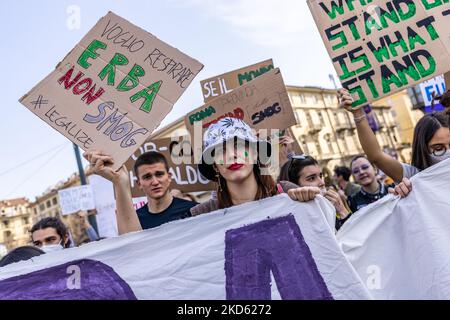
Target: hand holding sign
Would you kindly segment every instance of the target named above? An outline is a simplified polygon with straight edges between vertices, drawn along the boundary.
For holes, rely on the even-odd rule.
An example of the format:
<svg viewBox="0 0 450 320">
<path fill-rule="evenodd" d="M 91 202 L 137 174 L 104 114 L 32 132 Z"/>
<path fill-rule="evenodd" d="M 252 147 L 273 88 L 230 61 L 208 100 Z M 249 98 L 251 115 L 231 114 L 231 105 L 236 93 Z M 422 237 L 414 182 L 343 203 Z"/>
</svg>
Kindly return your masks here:
<svg viewBox="0 0 450 320">
<path fill-rule="evenodd" d="M 341 89 L 339 90 L 338 91 L 338 96 L 341 108 L 345 108 L 347 110 L 351 112 L 353 112 L 359 109 L 363 106 L 353 107 L 353 104 L 354 100 L 349 91 L 345 89 Z"/>
<path fill-rule="evenodd" d="M 353 106 L 366 105 L 385 96 L 399 91 L 450 70 L 450 32 L 448 26 L 450 15 L 450 1 L 411 0 L 389 1 L 382 0 L 362 1 L 308 0 L 308 4 L 317 26 L 343 87 L 348 89 L 354 98 Z"/>
<path fill-rule="evenodd" d="M 125 166 L 121 166 L 118 171 L 113 169 L 114 161 L 112 157 L 105 153 L 97 150 L 94 150 L 83 153 L 84 158 L 89 161 L 94 173 L 114 183 L 126 183 L 128 179 L 128 175 Z"/>
<path fill-rule="evenodd" d="M 101 19 L 62 61 L 55 70 L 23 97 L 19 101 L 51 126 L 86 151 L 104 148 L 114 158 L 113 169 L 118 169 L 126 160 L 146 139 L 170 111 L 175 103 L 203 66 L 198 62 L 120 17 L 110 12 Z"/>
</svg>

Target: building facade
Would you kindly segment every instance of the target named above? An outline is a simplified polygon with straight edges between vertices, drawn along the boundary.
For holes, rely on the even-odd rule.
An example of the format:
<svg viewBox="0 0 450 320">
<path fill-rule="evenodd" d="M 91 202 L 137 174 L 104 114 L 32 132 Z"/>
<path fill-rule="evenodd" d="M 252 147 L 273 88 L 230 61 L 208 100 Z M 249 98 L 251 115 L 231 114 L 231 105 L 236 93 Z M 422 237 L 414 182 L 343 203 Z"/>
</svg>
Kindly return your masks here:
<svg viewBox="0 0 450 320">
<path fill-rule="evenodd" d="M 19 198 L 0 201 L 0 246 L 4 247 L 8 251 L 20 246 L 26 245 L 30 243 L 29 231 L 32 225 L 32 217 L 30 203 L 27 198 Z"/>
<path fill-rule="evenodd" d="M 353 157 L 364 153 L 359 142 L 355 124 L 350 113 L 344 109 L 340 109 L 336 90 L 324 89 L 312 87 L 301 87 L 287 86 L 288 92 L 297 122 L 297 125 L 292 128 L 295 137 L 301 145 L 304 152 L 316 158 L 323 168 L 326 175 L 332 173 L 335 166 L 348 165 Z M 407 102 L 409 98 L 405 91 L 385 99 L 380 100 L 373 104 L 371 114 L 374 118 L 378 127 L 375 133 L 380 147 L 387 152 L 395 154 L 401 162 L 410 162 L 412 137 L 406 134 L 413 120 L 411 113 L 405 113 L 405 109 L 412 107 Z M 402 108 L 399 108 L 399 101 L 402 102 Z"/>
<path fill-rule="evenodd" d="M 76 214 L 62 215 L 59 200 L 58 191 L 64 189 L 80 185 L 80 180 L 78 174 L 72 174 L 68 179 L 59 183 L 45 191 L 42 195 L 37 197 L 35 202 L 31 204 L 31 208 L 33 224 L 46 217 L 56 217 L 62 220 L 62 221 L 68 228 L 75 245 L 79 244 L 87 238 L 86 230 L 83 221 L 83 219 Z"/>
<path fill-rule="evenodd" d="M 351 114 L 347 111 L 340 108 L 336 90 L 307 87 L 287 86 L 288 94 L 296 117 L 297 125 L 290 129 L 302 148 L 303 152 L 316 158 L 324 170 L 325 176 L 331 176 L 335 166 L 344 165 L 348 166 L 352 158 L 363 153 Z M 420 111 L 413 110 L 410 98 L 406 90 L 380 100 L 372 105 L 372 114 L 379 128 L 375 132 L 380 147 L 387 152 L 394 155 L 402 162 L 409 162 L 411 158 L 412 133 L 415 125 L 422 115 Z M 183 117 L 160 129 L 153 134 L 153 138 L 162 138 L 187 134 Z"/>
</svg>

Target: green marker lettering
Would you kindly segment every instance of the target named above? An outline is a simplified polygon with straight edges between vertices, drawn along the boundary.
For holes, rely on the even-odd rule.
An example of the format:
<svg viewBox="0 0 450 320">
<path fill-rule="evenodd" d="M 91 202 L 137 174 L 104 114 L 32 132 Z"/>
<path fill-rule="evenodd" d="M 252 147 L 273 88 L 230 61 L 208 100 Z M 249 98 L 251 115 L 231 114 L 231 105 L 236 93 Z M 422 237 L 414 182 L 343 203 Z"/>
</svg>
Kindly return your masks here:
<svg viewBox="0 0 450 320">
<path fill-rule="evenodd" d="M 141 104 L 140 110 L 144 111 L 144 112 L 148 113 L 151 111 L 153 102 L 157 95 L 159 91 L 162 84 L 162 81 L 157 81 L 151 85 L 130 97 L 130 101 L 133 103 L 138 100 L 142 98 L 146 100 Z"/>
<path fill-rule="evenodd" d="M 115 66 L 118 65 L 125 65 L 129 62 L 127 58 L 123 55 L 119 53 L 116 53 L 107 65 L 100 71 L 99 75 L 98 75 L 100 79 L 104 80 L 105 77 L 108 76 L 107 83 L 109 85 L 114 85 L 115 79 Z"/>
<path fill-rule="evenodd" d="M 86 69 L 90 67 L 91 63 L 87 62 L 88 58 L 96 59 L 99 55 L 96 51 L 99 49 L 106 49 L 107 45 L 106 44 L 102 42 L 97 40 L 93 40 L 89 45 L 82 53 L 79 58 L 77 62 L 80 66 Z"/>
</svg>

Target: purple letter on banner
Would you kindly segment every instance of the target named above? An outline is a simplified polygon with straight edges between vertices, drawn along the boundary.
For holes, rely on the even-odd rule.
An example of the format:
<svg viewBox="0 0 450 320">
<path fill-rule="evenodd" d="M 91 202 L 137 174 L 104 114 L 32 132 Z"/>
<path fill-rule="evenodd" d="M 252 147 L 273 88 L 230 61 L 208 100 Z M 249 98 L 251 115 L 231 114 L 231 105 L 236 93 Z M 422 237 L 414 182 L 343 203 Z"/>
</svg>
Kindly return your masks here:
<svg viewBox="0 0 450 320">
<path fill-rule="evenodd" d="M 227 300 L 271 300 L 271 283 L 270 272 L 272 271 L 276 284 L 282 299 L 333 299 L 317 267 L 309 249 L 293 216 L 289 215 L 284 217 L 262 221 L 254 224 L 237 229 L 227 231 L 225 239 L 225 258 L 226 290 Z"/>
<path fill-rule="evenodd" d="M 83 259 L 52 267 L 27 274 L 5 279 L 0 282 L 0 300 L 136 300 L 134 293 L 126 282 L 110 267 L 98 261 Z M 80 271 L 80 288 L 70 288 L 67 283 L 70 276 L 67 269 L 72 266 L 77 266 Z"/>
</svg>

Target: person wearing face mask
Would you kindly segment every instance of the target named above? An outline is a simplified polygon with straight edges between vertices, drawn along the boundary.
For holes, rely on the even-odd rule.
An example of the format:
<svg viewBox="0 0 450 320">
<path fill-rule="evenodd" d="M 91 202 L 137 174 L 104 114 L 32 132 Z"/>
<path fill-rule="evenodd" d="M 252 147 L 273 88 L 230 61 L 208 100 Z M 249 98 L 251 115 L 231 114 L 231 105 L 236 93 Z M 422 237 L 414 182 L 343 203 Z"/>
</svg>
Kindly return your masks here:
<svg viewBox="0 0 450 320">
<path fill-rule="evenodd" d="M 48 217 L 42 219 L 35 224 L 30 231 L 32 243 L 46 253 L 63 250 L 70 247 L 71 242 L 68 230 L 64 224 L 60 219 L 53 217 Z"/>
<path fill-rule="evenodd" d="M 365 156 L 360 155 L 353 158 L 351 162 L 351 171 L 354 179 L 361 187 L 360 191 L 348 198 L 349 206 L 352 212 L 354 212 L 380 199 L 388 194 L 389 187 L 393 189 L 394 185 L 386 185 L 378 181 L 375 168 L 374 167 Z"/>
<path fill-rule="evenodd" d="M 325 197 L 334 207 L 336 211 L 335 227 L 337 231 L 343 224 L 351 213 L 346 201 L 341 197 L 337 191 L 326 187 L 322 171 L 317 161 L 312 157 L 308 155 L 296 155 L 291 157 L 291 160 L 286 163 L 282 166 L 278 180 L 287 180 L 300 186 L 298 193 L 298 201 L 305 202 L 312 200 L 319 194 Z"/>
<path fill-rule="evenodd" d="M 403 197 L 407 195 L 412 189 L 410 178 L 419 172 L 443 160 L 450 158 L 450 124 L 449 115 L 439 112 L 424 115 L 418 122 L 414 130 L 412 149 L 412 160 L 411 164 L 402 163 L 388 155 L 382 152 L 375 135 L 369 125 L 364 110 L 360 107 L 352 108 L 353 98 L 347 90 L 342 89 L 338 91 L 341 107 L 346 109 L 353 114 L 357 130 L 360 143 L 369 161 L 375 165 L 394 180 L 398 185 L 394 188 L 392 192 Z"/>
</svg>

